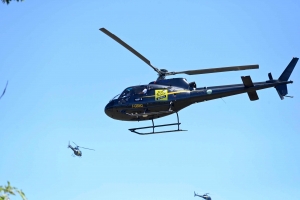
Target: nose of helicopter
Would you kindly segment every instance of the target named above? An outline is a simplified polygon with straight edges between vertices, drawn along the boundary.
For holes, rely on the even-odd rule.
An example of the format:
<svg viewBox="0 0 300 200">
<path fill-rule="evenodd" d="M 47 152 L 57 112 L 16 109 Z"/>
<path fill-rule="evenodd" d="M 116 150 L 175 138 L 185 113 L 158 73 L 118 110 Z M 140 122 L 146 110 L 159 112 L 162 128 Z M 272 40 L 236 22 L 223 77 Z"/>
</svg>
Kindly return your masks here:
<svg viewBox="0 0 300 200">
<path fill-rule="evenodd" d="M 106 115 L 112 118 L 114 117 L 112 117 L 113 115 L 113 107 L 114 103 L 115 102 L 111 101 L 105 106 L 104 112 L 105 110 Z"/>
</svg>

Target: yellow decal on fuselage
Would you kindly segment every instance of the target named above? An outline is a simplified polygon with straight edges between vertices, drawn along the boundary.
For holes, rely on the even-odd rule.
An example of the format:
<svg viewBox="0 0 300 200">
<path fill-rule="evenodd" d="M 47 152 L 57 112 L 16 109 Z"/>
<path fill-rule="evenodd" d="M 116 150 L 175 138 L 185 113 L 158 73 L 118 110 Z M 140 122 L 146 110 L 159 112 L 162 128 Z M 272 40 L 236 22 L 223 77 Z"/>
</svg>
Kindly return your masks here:
<svg viewBox="0 0 300 200">
<path fill-rule="evenodd" d="M 132 108 L 143 108 L 143 104 L 132 104 Z"/>
<path fill-rule="evenodd" d="M 155 100 L 158 101 L 164 101 L 168 100 L 168 90 L 155 90 Z"/>
</svg>

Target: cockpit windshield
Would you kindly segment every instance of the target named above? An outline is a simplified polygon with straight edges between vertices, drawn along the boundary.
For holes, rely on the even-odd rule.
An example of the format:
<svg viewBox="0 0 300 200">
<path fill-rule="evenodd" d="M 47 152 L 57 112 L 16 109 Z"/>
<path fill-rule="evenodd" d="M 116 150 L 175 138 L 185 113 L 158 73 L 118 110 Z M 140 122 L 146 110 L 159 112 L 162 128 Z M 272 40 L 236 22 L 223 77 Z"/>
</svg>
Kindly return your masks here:
<svg viewBox="0 0 300 200">
<path fill-rule="evenodd" d="M 119 98 L 129 97 L 130 96 L 138 94 L 143 94 L 143 90 L 148 87 L 146 86 L 148 85 L 140 85 L 138 86 L 130 87 L 125 89 L 121 94 Z"/>
<path fill-rule="evenodd" d="M 148 90 L 151 88 L 147 86 L 149 85 L 138 85 L 140 86 L 135 86 L 126 88 L 123 92 L 113 97 L 110 101 L 110 102 L 114 100 L 119 99 L 119 101 L 118 102 L 122 104 L 125 102 L 126 103 L 131 97 L 136 95 L 141 96 L 146 95 Z"/>
<path fill-rule="evenodd" d="M 132 91 L 132 87 L 128 87 L 130 88 L 126 88 L 121 94 L 119 98 L 123 98 L 131 96 Z"/>
<path fill-rule="evenodd" d="M 111 101 L 119 98 L 120 94 L 119 94 L 115 96 L 109 101 Z"/>
</svg>

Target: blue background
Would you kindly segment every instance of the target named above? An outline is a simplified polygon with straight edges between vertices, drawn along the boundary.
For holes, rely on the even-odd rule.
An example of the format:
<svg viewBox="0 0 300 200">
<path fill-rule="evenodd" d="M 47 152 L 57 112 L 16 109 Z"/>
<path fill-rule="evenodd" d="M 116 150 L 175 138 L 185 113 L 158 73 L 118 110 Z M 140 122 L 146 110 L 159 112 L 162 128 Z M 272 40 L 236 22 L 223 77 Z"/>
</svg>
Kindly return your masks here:
<svg viewBox="0 0 300 200">
<path fill-rule="evenodd" d="M 154 66 L 174 71 L 252 64 L 260 64 L 260 70 L 219 73 L 195 76 L 179 75 L 174 77 L 185 77 L 189 82 L 195 81 L 199 87 L 242 83 L 240 76 L 251 75 L 253 82 L 268 80 L 267 73 L 272 72 L 274 78 L 278 78 L 291 59 L 300 55 L 299 25 L 300 5 L 297 0 L 277 1 L 202 1 L 161 1 L 157 0 L 149 1 L 46 1 L 28 0 L 0 5 L 0 86 L 5 86 L 7 79 L 9 83 L 5 96 L 0 100 L 0 184 L 4 185 L 7 181 L 24 191 L 28 199 L 54 199 L 77 200 L 81 199 L 166 200 L 194 199 L 193 191 L 202 194 L 208 192 L 214 200 L 291 199 L 300 199 L 300 148 L 299 103 L 300 95 L 299 62 L 291 76 L 295 83 L 288 86 L 289 94 L 296 97 L 280 100 L 275 89 L 258 90 L 259 100 L 253 102 L 244 94 L 193 105 L 179 112 L 182 128 L 189 131 L 147 136 L 137 136 L 126 129 L 141 126 L 149 126 L 151 122 L 126 122 L 113 120 L 105 115 L 104 108 L 111 98 L 129 86 L 149 83 L 157 78 L 156 72 L 127 50 L 101 32 L 99 28 L 104 27 L 118 36 L 150 60 Z M 81 146 L 95 149 L 96 151 L 83 150 L 83 158 L 71 157 L 72 151 L 67 149 L 68 141 L 73 141 Z M 157 120 L 156 124 L 171 123 L 176 120 L 176 115 Z"/>
</svg>

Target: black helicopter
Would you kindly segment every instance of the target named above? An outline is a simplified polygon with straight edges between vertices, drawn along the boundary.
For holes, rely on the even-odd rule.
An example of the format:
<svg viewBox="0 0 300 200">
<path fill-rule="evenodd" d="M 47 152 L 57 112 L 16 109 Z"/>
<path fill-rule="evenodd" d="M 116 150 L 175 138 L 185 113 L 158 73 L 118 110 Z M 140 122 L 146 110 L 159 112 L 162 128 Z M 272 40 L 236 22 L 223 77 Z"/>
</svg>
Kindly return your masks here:
<svg viewBox="0 0 300 200">
<path fill-rule="evenodd" d="M 6 84 L 6 85 L 0 97 L 0 99 L 3 97 L 6 91 L 8 83 L 8 80 Z"/>
<path fill-rule="evenodd" d="M 93 149 L 87 148 L 78 146 L 75 142 L 73 142 L 76 146 L 77 147 L 73 147 L 70 145 L 70 141 L 68 147 L 69 148 L 71 148 L 73 150 L 74 154 L 75 155 L 81 157 L 82 156 L 82 152 L 79 148 L 79 147 L 82 148 L 90 150 L 95 150 Z"/>
<path fill-rule="evenodd" d="M 191 75 L 232 71 L 254 69 L 258 69 L 260 65 L 250 65 L 226 67 L 205 69 L 191 70 L 175 72 L 170 72 L 165 69 L 159 69 L 153 66 L 150 61 L 115 35 L 104 28 L 100 28 L 100 30 L 137 56 L 158 73 L 158 77 L 157 80 L 145 85 L 131 86 L 127 88 L 120 94 L 114 97 L 105 107 L 105 113 L 110 117 L 114 119 L 128 121 L 135 121 L 152 120 L 152 126 L 134 128 L 128 129 L 132 132 L 142 135 L 169 132 L 182 131 L 179 126 L 181 123 L 179 122 L 178 111 L 194 103 L 206 101 L 239 94 L 243 93 L 247 93 L 251 101 L 259 100 L 256 90 L 259 90 L 274 87 L 282 100 L 288 94 L 287 88 L 287 84 L 294 83 L 289 78 L 299 58 L 294 57 L 278 79 L 273 79 L 272 74 L 268 74 L 269 80 L 261 82 L 252 82 L 251 77 L 249 76 L 241 76 L 242 84 L 225 85 L 206 87 L 197 87 L 195 82 L 188 83 L 185 78 L 178 78 L 166 79 L 166 76 L 180 74 L 184 74 Z M 177 123 L 158 125 L 154 125 L 153 119 L 160 118 L 174 113 L 176 113 L 177 117 Z M 154 132 L 156 127 L 172 126 L 174 125 L 179 128 L 173 130 Z M 152 132 L 144 133 L 138 132 L 138 130 L 152 128 Z"/>
<path fill-rule="evenodd" d="M 206 200 L 211 200 L 211 197 L 207 195 L 210 193 L 206 193 L 203 195 L 198 195 L 198 194 L 194 192 L 194 197 L 199 196 L 197 197 L 201 197 Z"/>
</svg>

